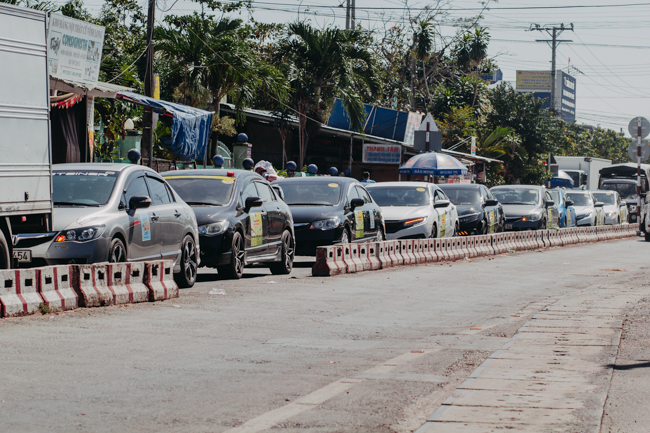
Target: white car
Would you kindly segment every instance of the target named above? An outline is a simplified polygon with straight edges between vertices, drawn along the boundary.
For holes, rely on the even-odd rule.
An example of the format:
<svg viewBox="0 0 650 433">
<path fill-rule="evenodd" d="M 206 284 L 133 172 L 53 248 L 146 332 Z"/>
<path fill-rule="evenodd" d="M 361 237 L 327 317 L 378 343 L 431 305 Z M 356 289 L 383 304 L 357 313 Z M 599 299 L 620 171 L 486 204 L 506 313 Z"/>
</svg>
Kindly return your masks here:
<svg viewBox="0 0 650 433">
<path fill-rule="evenodd" d="M 457 209 L 440 188 L 434 184 L 423 182 L 384 182 L 372 184 L 365 186 L 373 199 L 381 208 L 386 228 L 386 240 L 402 239 L 437 238 L 457 236 L 459 228 Z"/>
<path fill-rule="evenodd" d="M 596 191 L 591 191 L 597 202 L 603 202 L 604 225 L 617 225 L 627 221 L 627 207 L 625 203 L 621 203 L 621 199 L 619 195 L 616 191 L 606 191 L 600 190 Z"/>
<path fill-rule="evenodd" d="M 571 190 L 566 192 L 568 197 L 572 202 L 576 213 L 576 226 L 593 226 L 604 225 L 604 219 L 605 215 L 603 211 L 603 203 L 596 201 L 593 195 L 590 191 L 573 191 Z"/>
</svg>

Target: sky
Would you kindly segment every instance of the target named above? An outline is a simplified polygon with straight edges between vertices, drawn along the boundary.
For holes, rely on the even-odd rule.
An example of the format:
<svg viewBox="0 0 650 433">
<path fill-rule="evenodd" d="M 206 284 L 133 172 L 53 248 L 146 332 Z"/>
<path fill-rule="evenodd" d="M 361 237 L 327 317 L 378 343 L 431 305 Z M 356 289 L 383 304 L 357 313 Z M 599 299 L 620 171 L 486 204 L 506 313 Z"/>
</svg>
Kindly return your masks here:
<svg viewBox="0 0 650 433">
<path fill-rule="evenodd" d="M 446 37 L 453 37 L 459 29 L 454 19 L 471 17 L 483 13 L 479 25 L 488 29 L 490 35 L 489 56 L 496 61 L 503 73 L 504 79 L 515 86 L 516 70 L 550 70 L 551 49 L 547 43 L 535 41 L 550 38 L 546 33 L 528 30 L 533 23 L 543 26 L 574 23 L 574 31 L 565 31 L 559 38 L 574 41 L 560 44 L 557 50 L 557 69 L 565 69 L 572 65 L 571 73 L 576 79 L 576 122 L 627 132 L 629 120 L 637 116 L 650 117 L 648 106 L 650 99 L 650 47 L 646 33 L 650 28 L 650 1 L 635 0 L 508 0 L 481 2 L 474 0 L 450 0 L 447 7 L 449 13 L 440 23 L 440 33 Z M 251 14 L 256 21 L 286 23 L 301 19 L 309 19 L 317 27 L 345 27 L 345 4 L 345 0 L 251 0 L 255 11 L 241 15 L 246 20 Z M 383 28 L 385 23 L 399 25 L 408 14 L 403 0 L 356 0 L 356 19 L 362 27 L 369 29 Z M 166 10 L 176 15 L 187 14 L 200 9 L 196 3 L 186 0 L 157 0 L 157 22 L 163 18 Z M 433 2 L 406 0 L 412 14 Z M 99 0 L 86 0 L 85 4 L 91 13 L 97 14 L 103 2 Z M 146 8 L 147 0 L 137 0 Z"/>
</svg>

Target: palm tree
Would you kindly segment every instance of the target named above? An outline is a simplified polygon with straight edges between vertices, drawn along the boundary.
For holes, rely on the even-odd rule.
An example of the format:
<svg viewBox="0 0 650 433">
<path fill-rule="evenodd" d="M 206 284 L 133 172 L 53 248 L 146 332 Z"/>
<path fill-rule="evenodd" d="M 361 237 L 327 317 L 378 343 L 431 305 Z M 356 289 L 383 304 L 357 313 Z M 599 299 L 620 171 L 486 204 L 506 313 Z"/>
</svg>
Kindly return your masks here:
<svg viewBox="0 0 650 433">
<path fill-rule="evenodd" d="M 469 32 L 465 33 L 458 45 L 456 52 L 456 59 L 459 67 L 467 73 L 475 72 L 476 81 L 475 90 L 472 105 L 474 107 L 478 90 L 478 75 L 480 70 L 480 66 L 487 57 L 487 52 L 490 36 L 485 28 L 475 29 L 473 33 Z"/>
<path fill-rule="evenodd" d="M 323 30 L 319 30 L 304 22 L 289 23 L 287 35 L 279 44 L 275 58 L 288 78 L 291 90 L 291 104 L 298 116 L 299 132 L 299 167 L 303 165 L 310 132 L 323 122 L 324 113 L 329 113 L 336 97 L 341 99 L 350 118 L 352 129 L 362 130 L 366 115 L 361 95 L 362 91 L 374 98 L 379 94 L 381 86 L 376 69 L 375 59 L 369 47 L 367 36 L 359 30 L 343 30 L 334 28 Z"/>
</svg>

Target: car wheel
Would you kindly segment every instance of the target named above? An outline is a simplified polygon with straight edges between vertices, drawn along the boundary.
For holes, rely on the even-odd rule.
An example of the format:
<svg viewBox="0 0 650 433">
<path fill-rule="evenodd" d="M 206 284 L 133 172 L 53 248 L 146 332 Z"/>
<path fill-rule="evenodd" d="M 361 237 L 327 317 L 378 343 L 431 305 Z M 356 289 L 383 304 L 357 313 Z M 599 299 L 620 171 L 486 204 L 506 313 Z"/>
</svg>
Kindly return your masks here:
<svg viewBox="0 0 650 433">
<path fill-rule="evenodd" d="M 456 223 L 454 229 L 453 237 L 455 237 L 459 236 L 459 227 L 458 223 Z"/>
<path fill-rule="evenodd" d="M 118 238 L 114 238 L 110 243 L 108 259 L 108 263 L 115 263 L 126 262 L 127 258 L 126 257 L 126 249 L 123 242 Z"/>
<path fill-rule="evenodd" d="M 437 227 L 435 223 L 432 226 L 432 230 L 430 235 L 429 238 L 438 238 Z"/>
<path fill-rule="evenodd" d="M 542 231 L 544 229 L 548 229 L 548 227 L 547 220 L 545 219 L 541 221 L 543 222 L 542 223 L 541 227 Z"/>
<path fill-rule="evenodd" d="M 175 275 L 175 279 L 179 287 L 184 288 L 190 288 L 195 284 L 197 275 L 197 252 L 195 242 L 191 235 L 187 235 L 183 241 L 181 251 L 181 272 Z"/>
<path fill-rule="evenodd" d="M 11 265 L 11 261 L 9 252 L 9 248 L 5 238 L 4 234 L 0 229 L 0 269 L 10 269 Z"/>
<path fill-rule="evenodd" d="M 223 266 L 219 266 L 217 269 L 219 273 L 229 278 L 239 279 L 242 277 L 245 264 L 245 248 L 242 235 L 236 231 L 233 235 L 231 250 L 231 255 L 230 264 Z"/>
<path fill-rule="evenodd" d="M 292 270 L 295 252 L 295 242 L 293 237 L 287 229 L 282 236 L 282 255 L 281 253 L 282 261 L 274 263 L 270 265 L 270 269 L 273 275 L 285 275 L 291 273 Z"/>
<path fill-rule="evenodd" d="M 347 228 L 344 228 L 343 232 L 341 236 L 341 240 L 340 243 L 343 244 L 348 244 L 350 241 L 350 236 Z"/>
<path fill-rule="evenodd" d="M 482 227 L 481 234 L 483 235 L 488 234 L 489 230 L 489 225 L 487 221 L 485 220 L 484 219 L 482 223 Z"/>
<path fill-rule="evenodd" d="M 376 239 L 376 242 L 383 242 L 385 239 L 383 232 L 381 228 L 378 228 Z"/>
</svg>

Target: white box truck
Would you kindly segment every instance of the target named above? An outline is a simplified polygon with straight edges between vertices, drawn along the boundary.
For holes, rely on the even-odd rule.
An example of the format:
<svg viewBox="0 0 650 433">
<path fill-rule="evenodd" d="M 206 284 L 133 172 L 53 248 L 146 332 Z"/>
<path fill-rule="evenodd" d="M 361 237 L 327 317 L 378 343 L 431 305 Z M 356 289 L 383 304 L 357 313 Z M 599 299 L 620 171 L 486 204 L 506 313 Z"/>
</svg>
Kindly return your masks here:
<svg viewBox="0 0 650 433">
<path fill-rule="evenodd" d="M 578 156 L 553 156 L 556 162 L 559 170 L 566 172 L 574 180 L 574 188 L 583 188 L 589 190 L 598 190 L 599 174 L 601 169 L 611 165 L 611 160 L 606 159 Z"/>
<path fill-rule="evenodd" d="M 28 247 L 50 240 L 56 234 L 51 232 L 52 205 L 51 176 L 51 153 L 49 91 L 49 78 L 47 66 L 47 16 L 44 12 L 0 3 L 0 225 L 0 269 L 6 269 L 23 262 L 31 262 Z"/>
</svg>

